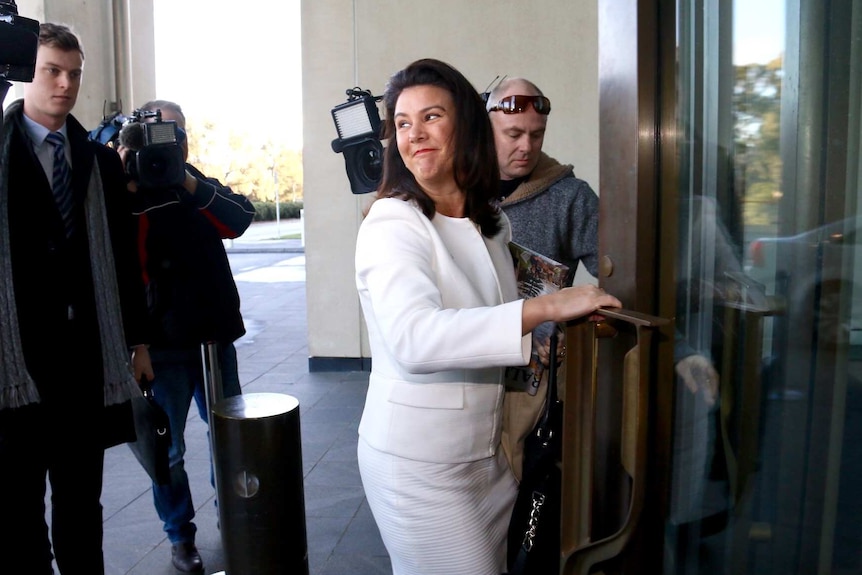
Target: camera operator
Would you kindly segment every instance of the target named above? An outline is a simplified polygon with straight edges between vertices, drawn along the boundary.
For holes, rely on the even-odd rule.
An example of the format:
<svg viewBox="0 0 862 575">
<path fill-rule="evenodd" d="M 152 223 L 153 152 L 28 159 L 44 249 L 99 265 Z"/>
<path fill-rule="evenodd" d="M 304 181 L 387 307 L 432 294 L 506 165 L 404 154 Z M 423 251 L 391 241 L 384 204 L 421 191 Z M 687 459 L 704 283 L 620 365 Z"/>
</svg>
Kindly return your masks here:
<svg viewBox="0 0 862 575">
<path fill-rule="evenodd" d="M 78 37 L 66 26 L 44 22 L 39 28 L 34 77 L 24 88 L 24 97 L 6 109 L 0 191 L 0 443 L 0 573 L 51 574 L 53 554 L 61 573 L 104 574 L 101 494 L 106 430 L 106 406 L 128 406 L 128 399 L 140 393 L 134 380 L 153 375 L 146 346 L 146 309 L 123 170 L 116 152 L 89 141 L 87 132 L 72 115 L 82 80 L 84 56 Z M 50 482 L 52 519 L 50 542 L 45 517 L 46 476 Z M 126 421 L 132 440 L 131 410 L 125 410 Z"/>
<path fill-rule="evenodd" d="M 147 291 L 152 338 L 150 353 L 155 373 L 153 388 L 155 399 L 165 410 L 170 420 L 172 442 L 169 453 L 171 482 L 165 485 L 153 484 L 155 507 L 171 542 L 173 565 L 181 572 L 200 572 L 203 568 L 202 559 L 195 545 L 196 527 L 192 520 L 195 514 L 187 473 L 184 468 L 184 429 L 193 397 L 203 421 L 208 420 L 201 354 L 201 343 L 217 342 L 225 398 L 241 393 L 234 341 L 245 333 L 238 294 L 222 240 L 240 236 L 251 223 L 255 210 L 250 201 L 185 163 L 185 178 L 181 184 L 158 187 L 142 187 L 131 182 L 133 213 L 138 217 L 139 229 L 138 244 Z M 183 160 L 187 160 L 188 144 L 184 137 L 185 118 L 179 104 L 158 99 L 145 104 L 140 110 L 154 112 L 161 110 L 161 120 L 178 122 Z M 122 145 L 124 138 L 121 132 L 119 152 L 128 168 L 133 152 Z"/>
</svg>

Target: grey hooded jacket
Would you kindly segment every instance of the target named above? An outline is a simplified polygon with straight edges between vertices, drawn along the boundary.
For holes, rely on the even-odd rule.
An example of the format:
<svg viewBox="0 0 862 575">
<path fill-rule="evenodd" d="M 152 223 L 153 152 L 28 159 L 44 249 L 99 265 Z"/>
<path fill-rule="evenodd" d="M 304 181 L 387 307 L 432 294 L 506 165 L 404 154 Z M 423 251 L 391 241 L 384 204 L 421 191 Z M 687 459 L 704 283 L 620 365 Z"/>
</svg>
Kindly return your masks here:
<svg viewBox="0 0 862 575">
<path fill-rule="evenodd" d="M 514 241 L 569 266 L 573 275 L 580 261 L 595 278 L 598 271 L 598 238 L 597 234 L 599 209 L 598 197 L 588 183 L 574 176 L 573 165 L 563 165 L 543 152 L 532 175 L 500 204 L 511 222 Z"/>
</svg>

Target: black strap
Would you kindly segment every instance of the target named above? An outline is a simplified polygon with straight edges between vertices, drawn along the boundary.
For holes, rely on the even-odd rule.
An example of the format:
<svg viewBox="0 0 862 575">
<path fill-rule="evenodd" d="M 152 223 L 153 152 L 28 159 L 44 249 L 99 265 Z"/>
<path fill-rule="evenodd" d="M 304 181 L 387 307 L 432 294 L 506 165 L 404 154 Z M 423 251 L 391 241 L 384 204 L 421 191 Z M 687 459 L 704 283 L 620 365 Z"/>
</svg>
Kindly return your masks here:
<svg viewBox="0 0 862 575">
<path fill-rule="evenodd" d="M 550 338 L 549 356 L 552 366 L 548 374 L 548 387 L 542 415 L 537 426 L 537 433 L 543 441 L 551 441 L 553 433 L 561 431 L 555 429 L 552 420 L 552 407 L 558 402 L 557 385 L 557 362 L 558 333 L 555 325 Z M 529 543 L 528 535 L 531 527 L 528 525 L 515 560 L 506 575 L 524 575 L 527 564 L 527 560 L 532 547 Z M 535 487 L 531 496 L 534 509 L 538 507 L 536 521 L 541 518 L 541 508 L 544 504 L 544 500 L 540 502 L 535 499 L 537 493 L 543 494 L 546 490 L 550 475 L 546 475 Z"/>
</svg>

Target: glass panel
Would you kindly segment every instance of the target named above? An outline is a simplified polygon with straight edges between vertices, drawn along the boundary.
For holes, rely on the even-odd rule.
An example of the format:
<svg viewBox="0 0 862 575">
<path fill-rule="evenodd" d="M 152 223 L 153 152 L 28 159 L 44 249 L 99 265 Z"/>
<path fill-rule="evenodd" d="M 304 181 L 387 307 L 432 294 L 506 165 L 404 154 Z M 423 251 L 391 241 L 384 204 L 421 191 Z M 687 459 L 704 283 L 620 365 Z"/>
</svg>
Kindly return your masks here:
<svg viewBox="0 0 862 575">
<path fill-rule="evenodd" d="M 815 0 L 676 0 L 677 86 L 675 117 L 679 136 L 679 249 L 676 272 L 677 303 L 675 359 L 676 387 L 670 494 L 666 525 L 664 573 L 862 573 L 862 345 L 862 218 L 859 211 L 862 119 L 862 2 Z"/>
</svg>

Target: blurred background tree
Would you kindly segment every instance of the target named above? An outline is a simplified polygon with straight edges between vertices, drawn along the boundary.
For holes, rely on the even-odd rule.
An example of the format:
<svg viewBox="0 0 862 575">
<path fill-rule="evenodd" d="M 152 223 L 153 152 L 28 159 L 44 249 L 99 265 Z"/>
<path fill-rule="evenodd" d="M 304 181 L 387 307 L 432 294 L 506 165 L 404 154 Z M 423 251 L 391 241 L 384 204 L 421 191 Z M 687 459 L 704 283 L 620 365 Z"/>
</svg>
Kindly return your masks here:
<svg viewBox="0 0 862 575">
<path fill-rule="evenodd" d="M 302 179 L 302 151 L 290 149 L 270 139 L 260 143 L 251 133 L 244 133 L 219 127 L 214 119 L 197 120 L 190 118 L 187 123 L 189 146 L 189 162 L 208 175 L 216 178 L 236 192 L 244 195 L 254 202 L 275 202 L 277 196 L 279 203 L 291 204 L 302 203 L 303 198 Z"/>
<path fill-rule="evenodd" d="M 783 58 L 779 57 L 766 64 L 751 64 L 734 67 L 735 81 L 733 96 L 736 168 L 744 195 L 741 199 L 744 207 L 744 219 L 748 225 L 766 227 L 775 225 L 778 217 L 778 205 L 783 195 L 781 185 L 782 165 L 780 151 L 781 94 L 783 75 Z"/>
</svg>

